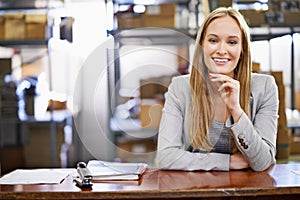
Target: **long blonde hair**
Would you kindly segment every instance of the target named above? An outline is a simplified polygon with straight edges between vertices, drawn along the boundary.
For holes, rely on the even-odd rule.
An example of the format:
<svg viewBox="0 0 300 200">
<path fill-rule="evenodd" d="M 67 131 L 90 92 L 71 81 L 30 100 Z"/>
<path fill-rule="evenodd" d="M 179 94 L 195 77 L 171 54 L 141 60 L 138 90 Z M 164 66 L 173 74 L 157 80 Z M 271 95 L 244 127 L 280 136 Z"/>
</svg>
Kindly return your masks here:
<svg viewBox="0 0 300 200">
<path fill-rule="evenodd" d="M 214 114 L 211 95 L 207 79 L 208 75 L 207 68 L 205 65 L 202 50 L 202 45 L 206 32 L 206 30 L 210 23 L 217 18 L 227 16 L 232 17 L 238 24 L 241 30 L 242 36 L 242 50 L 240 59 L 235 70 L 235 76 L 234 78 L 240 82 L 240 105 L 249 118 L 251 117 L 250 112 L 250 95 L 251 73 L 252 65 L 250 51 L 250 33 L 248 25 L 241 14 L 236 10 L 232 8 L 227 8 L 221 7 L 211 12 L 207 17 L 200 28 L 196 39 L 196 43 L 190 78 L 191 94 L 190 119 L 189 135 L 192 147 L 194 148 L 209 151 L 212 149 L 209 139 L 209 127 Z"/>
</svg>

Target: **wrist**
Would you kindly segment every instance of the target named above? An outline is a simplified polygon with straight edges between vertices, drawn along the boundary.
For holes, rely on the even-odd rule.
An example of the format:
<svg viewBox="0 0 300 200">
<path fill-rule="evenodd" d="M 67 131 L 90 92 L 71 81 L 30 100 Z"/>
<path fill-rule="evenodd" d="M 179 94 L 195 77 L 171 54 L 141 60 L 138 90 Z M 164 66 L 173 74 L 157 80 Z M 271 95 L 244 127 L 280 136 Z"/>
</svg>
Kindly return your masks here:
<svg viewBox="0 0 300 200">
<path fill-rule="evenodd" d="M 243 111 L 240 107 L 235 109 L 230 110 L 231 115 L 233 119 L 234 123 L 238 122 L 243 113 Z"/>
</svg>

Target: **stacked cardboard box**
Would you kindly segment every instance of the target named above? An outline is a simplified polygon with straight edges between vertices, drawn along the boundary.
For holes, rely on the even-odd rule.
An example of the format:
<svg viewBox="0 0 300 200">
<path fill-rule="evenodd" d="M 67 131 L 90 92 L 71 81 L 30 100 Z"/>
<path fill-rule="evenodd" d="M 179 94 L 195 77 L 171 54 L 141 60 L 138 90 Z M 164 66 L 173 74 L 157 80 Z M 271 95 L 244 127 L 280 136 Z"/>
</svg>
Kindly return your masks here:
<svg viewBox="0 0 300 200">
<path fill-rule="evenodd" d="M 295 110 L 296 108 L 299 112 L 300 110 L 300 90 L 299 90 L 295 92 Z"/>
<path fill-rule="evenodd" d="M 243 15 L 249 26 L 261 26 L 265 24 L 266 24 L 265 21 L 265 11 L 249 10 L 240 10 L 241 14 Z"/>
<path fill-rule="evenodd" d="M 149 99 L 145 100 L 145 99 L 141 101 L 139 117 L 141 121 L 141 125 L 143 128 L 158 129 L 159 127 L 161 116 L 162 114 L 163 102 L 158 101 L 154 99 Z"/>
<path fill-rule="evenodd" d="M 118 142 L 118 151 L 117 155 L 122 161 L 129 162 L 142 162 L 149 163 L 149 164 L 153 163 L 155 158 L 156 152 L 156 139 L 152 138 L 145 138 L 141 139 L 137 139 L 131 140 L 126 139 L 120 140 Z"/>
<path fill-rule="evenodd" d="M 4 28 L 4 39 L 7 40 L 24 39 L 25 37 L 25 17 L 24 13 L 20 13 L 22 12 L 18 13 L 9 13 L 5 14 Z"/>
<path fill-rule="evenodd" d="M 269 2 L 268 0 L 268 5 L 269 9 L 267 10 L 259 10 L 261 11 L 254 10 L 240 10 L 240 11 L 244 16 L 248 22 L 250 26 L 263 26 L 267 25 L 278 26 L 291 26 L 300 25 L 300 1 L 298 0 L 270 0 Z"/>
<path fill-rule="evenodd" d="M 9 12 L 2 15 L 0 15 L 0 40 L 13 40 L 36 39 L 44 39 L 46 38 L 46 34 L 47 18 L 45 14 L 33 13 L 16 12 L 14 13 Z"/>
<path fill-rule="evenodd" d="M 52 167 L 61 167 L 61 163 L 60 152 L 61 148 L 64 143 L 64 134 L 63 129 L 66 123 L 60 122 L 62 123 L 50 122 L 45 122 L 41 123 L 39 122 L 37 123 L 26 123 L 24 126 L 24 135 L 26 131 L 28 135 L 28 140 L 24 147 L 24 159 L 26 168 L 41 167 L 47 167 L 51 166 L 51 141 L 50 137 L 51 133 L 50 131 L 51 123 L 55 123 L 55 139 L 56 137 L 55 146 L 56 146 L 55 153 L 56 151 L 55 158 L 56 166 Z"/>
<path fill-rule="evenodd" d="M 166 92 L 171 81 L 172 76 L 163 76 L 159 77 L 155 77 L 146 79 L 141 79 L 140 82 L 140 97 L 143 99 L 163 98 L 164 93 Z"/>
<path fill-rule="evenodd" d="M 47 18 L 45 14 L 27 14 L 25 17 L 26 31 L 25 33 L 26 39 L 45 39 L 46 37 L 46 26 Z"/>
<path fill-rule="evenodd" d="M 146 11 L 144 16 L 143 14 L 143 25 L 146 27 L 175 27 L 175 20 L 176 4 L 162 4 L 160 5 L 151 5 L 146 7 Z"/>
<path fill-rule="evenodd" d="M 252 62 L 252 72 L 257 73 L 259 73 L 261 71 L 260 68 L 260 63 L 254 62 Z"/>
<path fill-rule="evenodd" d="M 117 16 L 118 24 L 118 28 L 128 28 L 149 27 L 175 27 L 175 20 L 176 4 L 170 4 L 152 5 L 146 6 L 146 10 L 144 14 L 126 13 L 118 14 Z"/>
<path fill-rule="evenodd" d="M 221 7 L 232 7 L 233 3 L 233 0 L 218 0 L 218 6 Z"/>
<path fill-rule="evenodd" d="M 0 15 L 0 40 L 4 40 L 4 16 L 2 15 Z"/>
<path fill-rule="evenodd" d="M 136 28 L 143 27 L 142 15 L 138 14 L 126 13 L 122 14 L 120 14 L 117 16 L 118 24 L 118 28 Z"/>
<path fill-rule="evenodd" d="M 1 163 L 0 170 L 0 176 L 8 173 L 16 169 L 24 168 L 24 159 L 23 148 L 18 146 L 19 147 L 9 147 L 1 148 L 0 155 L 0 165 Z"/>
<path fill-rule="evenodd" d="M 300 135 L 296 134 L 291 136 L 291 142 L 290 140 L 291 144 L 290 142 L 291 146 L 290 153 L 293 154 L 300 154 Z"/>
<path fill-rule="evenodd" d="M 283 73 L 282 71 L 278 72 L 270 72 L 272 73 L 270 74 L 274 76 L 278 89 L 279 97 L 279 107 L 278 116 L 279 114 L 278 123 L 277 144 L 277 153 L 276 157 L 279 159 L 288 159 L 290 155 L 290 144 L 291 132 L 289 128 L 287 127 L 286 106 L 285 90 L 285 86 L 283 80 Z"/>
<path fill-rule="evenodd" d="M 165 92 L 167 92 L 168 87 L 171 81 L 172 76 L 164 76 L 162 77 L 157 77 L 145 79 L 140 80 L 140 99 L 141 97 L 140 111 L 139 118 L 141 122 L 142 128 L 158 129 L 162 112 L 162 110 L 164 103 L 164 96 Z"/>
<path fill-rule="evenodd" d="M 178 66 L 177 71 L 181 74 L 185 74 L 189 73 L 189 67 L 190 63 L 189 56 L 189 50 L 187 46 L 186 45 L 182 45 L 177 48 L 177 58 Z"/>
</svg>

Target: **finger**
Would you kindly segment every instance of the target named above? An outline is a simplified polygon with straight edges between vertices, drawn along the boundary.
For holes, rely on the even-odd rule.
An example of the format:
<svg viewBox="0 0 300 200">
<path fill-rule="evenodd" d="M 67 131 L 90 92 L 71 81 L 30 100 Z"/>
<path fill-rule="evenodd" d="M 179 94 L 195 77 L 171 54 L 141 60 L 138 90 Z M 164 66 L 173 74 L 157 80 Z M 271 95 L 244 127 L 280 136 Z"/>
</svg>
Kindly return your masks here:
<svg viewBox="0 0 300 200">
<path fill-rule="evenodd" d="M 211 80 L 217 82 L 215 81 L 226 82 L 230 82 L 235 80 L 230 77 L 226 75 L 219 74 L 215 74 L 211 73 L 209 75 Z"/>
<path fill-rule="evenodd" d="M 231 90 L 235 89 L 235 84 L 231 82 L 226 82 L 224 83 L 220 86 L 218 90 L 219 92 Z"/>
</svg>

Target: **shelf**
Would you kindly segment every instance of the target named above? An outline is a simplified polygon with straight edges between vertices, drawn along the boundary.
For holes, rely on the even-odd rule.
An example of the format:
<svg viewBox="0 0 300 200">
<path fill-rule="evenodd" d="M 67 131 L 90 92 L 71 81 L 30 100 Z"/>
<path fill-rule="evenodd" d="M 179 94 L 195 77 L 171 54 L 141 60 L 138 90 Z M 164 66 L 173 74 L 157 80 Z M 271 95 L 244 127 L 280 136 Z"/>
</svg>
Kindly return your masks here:
<svg viewBox="0 0 300 200">
<path fill-rule="evenodd" d="M 114 32 L 113 35 L 120 44 L 121 45 L 167 45 L 186 44 L 186 43 L 190 41 L 188 40 L 195 39 L 196 35 L 194 31 L 193 30 L 181 29 L 177 29 L 157 28 L 138 28 L 134 29 L 125 29 L 117 31 Z"/>
<path fill-rule="evenodd" d="M 39 46 L 48 45 L 48 40 L 44 39 L 45 40 L 39 39 L 35 40 L 0 40 L 0 46 Z"/>
<path fill-rule="evenodd" d="M 172 3 L 183 4 L 187 4 L 192 0 L 151 0 L 153 1 L 146 0 L 142 1 L 142 0 L 139 1 L 135 0 L 113 0 L 114 3 L 125 5 L 133 5 L 137 4 L 144 5 L 154 5 L 161 4 Z"/>
<path fill-rule="evenodd" d="M 38 9 L 55 8 L 59 7 L 63 5 L 62 1 L 56 0 L 0 0 L 0 9 L 1 11 L 16 10 L 22 10 L 27 9 L 25 10 L 32 9 Z"/>
<path fill-rule="evenodd" d="M 300 33 L 300 26 L 298 27 L 279 26 L 277 27 L 251 27 L 250 29 L 251 33 L 251 37 L 252 41 L 253 41 L 269 40 L 277 37 L 281 37 L 287 35 L 291 35 L 295 33 Z"/>
</svg>

